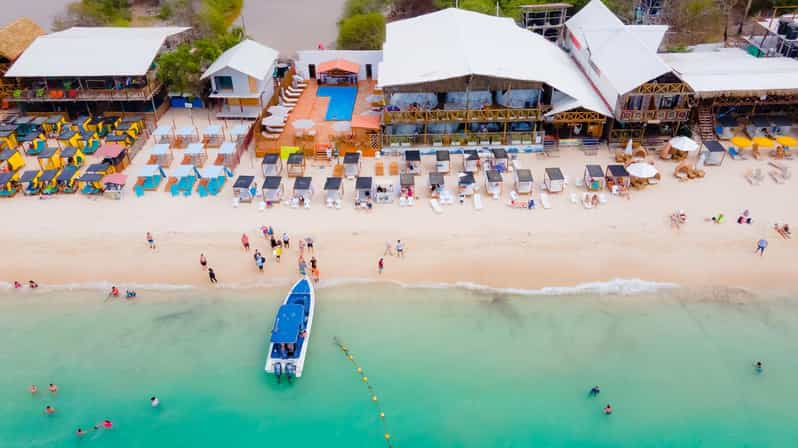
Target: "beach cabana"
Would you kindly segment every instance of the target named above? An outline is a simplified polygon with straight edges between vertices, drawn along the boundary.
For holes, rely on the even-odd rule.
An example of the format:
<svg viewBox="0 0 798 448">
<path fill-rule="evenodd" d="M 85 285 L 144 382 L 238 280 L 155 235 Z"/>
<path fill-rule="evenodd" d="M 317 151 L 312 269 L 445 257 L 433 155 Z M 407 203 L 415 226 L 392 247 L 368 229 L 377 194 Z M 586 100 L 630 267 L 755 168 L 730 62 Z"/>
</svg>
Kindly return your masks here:
<svg viewBox="0 0 798 448">
<path fill-rule="evenodd" d="M 698 157 L 704 156 L 706 165 L 721 165 L 726 155 L 726 151 L 720 142 L 713 140 L 703 141 L 703 147 Z"/>
<path fill-rule="evenodd" d="M 64 129 L 61 133 L 56 139 L 60 147 L 80 147 L 80 135 L 77 131 L 70 129 Z"/>
<path fill-rule="evenodd" d="M 584 179 L 584 184 L 586 189 L 590 191 L 599 191 L 604 189 L 605 184 L 604 171 L 600 165 L 593 164 L 589 164 L 585 166 Z"/>
<path fill-rule="evenodd" d="M 25 153 L 31 156 L 37 155 L 47 147 L 47 141 L 43 134 L 36 132 L 32 132 L 24 135 L 17 135 L 17 141 Z"/>
<path fill-rule="evenodd" d="M 463 154 L 463 171 L 472 173 L 477 172 L 480 168 L 480 159 L 477 150 L 465 150 Z"/>
<path fill-rule="evenodd" d="M 135 142 L 135 138 L 128 134 L 112 134 L 105 137 L 105 144 L 112 143 L 121 145 L 125 147 L 129 147 Z"/>
<path fill-rule="evenodd" d="M 237 167 L 240 161 L 240 155 L 238 152 L 235 144 L 231 142 L 223 142 L 217 153 L 217 157 L 213 164 L 222 166 L 232 171 Z"/>
<path fill-rule="evenodd" d="M 491 150 L 492 156 L 490 160 L 490 163 L 492 167 L 500 172 L 507 172 L 509 165 L 509 158 L 506 150 L 502 148 L 493 148 Z"/>
<path fill-rule="evenodd" d="M 78 168 L 74 166 L 66 166 L 61 171 L 59 175 L 57 176 L 56 181 L 59 191 L 66 193 L 75 193 L 78 188 L 78 176 L 79 178 Z"/>
<path fill-rule="evenodd" d="M 24 167 L 26 162 L 24 156 L 18 151 L 13 149 L 5 148 L 0 153 L 0 171 L 15 172 Z"/>
<path fill-rule="evenodd" d="M 449 173 L 451 168 L 450 158 L 451 158 L 450 152 L 447 150 L 437 150 L 435 156 L 436 154 L 436 166 L 435 171 L 439 173 Z"/>
<path fill-rule="evenodd" d="M 458 175 L 458 191 L 460 195 L 466 196 L 470 196 L 476 193 L 477 185 L 476 180 L 473 173 L 467 172 L 463 172 Z"/>
<path fill-rule="evenodd" d="M 68 123 L 63 115 L 52 115 L 47 117 L 42 126 L 43 130 L 48 137 L 54 138 L 60 134 L 63 126 Z"/>
<path fill-rule="evenodd" d="M 185 196 L 190 196 L 199 175 L 197 169 L 192 165 L 181 164 L 171 171 L 166 188 L 170 192 L 173 197 L 177 196 L 182 193 Z"/>
<path fill-rule="evenodd" d="M 199 184 L 197 188 L 198 194 L 202 197 L 209 195 L 216 196 L 220 192 L 224 185 L 226 178 L 224 171 L 224 167 L 219 165 L 210 165 L 208 166 L 197 170 L 199 175 Z"/>
<path fill-rule="evenodd" d="M 415 176 L 412 174 L 402 174 L 399 176 L 400 184 L 400 205 L 412 205 L 415 198 Z"/>
<path fill-rule="evenodd" d="M 403 155 L 404 163 L 404 173 L 416 175 L 421 173 L 421 156 L 419 150 L 406 150 Z"/>
<path fill-rule="evenodd" d="M 167 176 L 163 169 L 163 168 L 156 164 L 146 164 L 139 171 L 134 189 L 135 194 L 139 197 L 143 195 L 145 191 L 153 191 L 157 189 L 162 181 Z"/>
<path fill-rule="evenodd" d="M 514 178 L 515 180 L 515 191 L 519 194 L 531 194 L 533 190 L 533 178 L 531 170 L 523 168 L 515 170 Z"/>
<path fill-rule="evenodd" d="M 357 177 L 355 184 L 355 202 L 356 206 L 360 206 L 365 203 L 372 199 L 374 194 L 373 187 L 373 177 Z"/>
<path fill-rule="evenodd" d="M 790 117 L 786 116 L 775 116 L 771 118 L 771 122 L 772 126 L 771 133 L 776 136 L 781 136 L 786 135 L 791 133 L 794 122 Z"/>
<path fill-rule="evenodd" d="M 564 191 L 565 185 L 565 178 L 560 168 L 546 168 L 544 174 L 544 184 L 547 190 L 552 193 L 560 192 Z"/>
<path fill-rule="evenodd" d="M 499 170 L 495 169 L 489 169 L 485 171 L 485 190 L 487 194 L 494 197 L 498 197 L 502 193 L 503 183 L 503 179 L 501 174 Z"/>
<path fill-rule="evenodd" d="M 0 124 L 0 147 L 4 146 L 11 149 L 17 148 L 19 144 L 16 138 L 16 126 L 10 125 L 6 125 Z"/>
<path fill-rule="evenodd" d="M 286 164 L 286 175 L 292 177 L 303 176 L 305 171 L 305 161 L 304 154 L 300 152 L 301 153 L 293 153 L 289 155 Z"/>
<path fill-rule="evenodd" d="M 361 167 L 361 154 L 358 152 L 349 152 L 344 155 L 344 159 L 343 163 L 345 176 L 348 178 L 356 177 L 360 175 Z"/>
<path fill-rule="evenodd" d="M 154 145 L 150 153 L 150 157 L 147 164 L 154 164 L 159 166 L 163 168 L 168 168 L 171 164 L 173 160 L 173 151 L 168 144 L 163 143 Z"/>
<path fill-rule="evenodd" d="M 99 173 L 103 175 L 112 173 L 114 170 L 112 166 L 108 163 L 97 163 L 89 165 L 86 169 L 86 172 L 92 172 Z"/>
<path fill-rule="evenodd" d="M 31 195 L 38 194 L 40 191 L 38 180 L 42 174 L 42 170 L 26 170 L 20 177 L 19 181 L 22 190 L 25 195 Z"/>
<path fill-rule="evenodd" d="M 78 147 L 86 154 L 94 154 L 99 148 L 101 144 L 100 138 L 95 131 L 89 131 L 83 130 L 79 132 Z M 113 138 L 111 140 L 105 140 L 110 143 L 114 142 Z M 129 146 L 128 142 L 124 142 L 125 144 Z"/>
<path fill-rule="evenodd" d="M 643 162 L 631 163 L 627 168 L 627 170 L 630 175 L 631 187 L 641 188 L 651 184 L 657 183 L 659 175 L 658 170 L 651 164 Z"/>
<path fill-rule="evenodd" d="M 733 137 L 736 133 L 740 131 L 740 127 L 737 119 L 733 115 L 727 114 L 717 118 L 716 122 L 717 124 L 715 131 L 719 138 L 725 139 L 729 139 Z"/>
<path fill-rule="evenodd" d="M 96 172 L 85 172 L 78 180 L 78 187 L 82 194 L 93 195 L 102 193 L 103 189 L 102 178 L 103 180 L 104 175 Z"/>
<path fill-rule="evenodd" d="M 274 204 L 278 204 L 281 200 L 283 195 L 283 186 L 282 177 L 278 176 L 266 176 L 262 185 L 263 199 L 269 207 Z"/>
<path fill-rule="evenodd" d="M 233 185 L 233 195 L 241 202 L 251 202 L 256 195 L 257 189 L 255 186 L 255 176 L 241 175 L 236 180 Z"/>
<path fill-rule="evenodd" d="M 325 197 L 325 202 L 328 207 L 340 207 L 344 192 L 343 185 L 343 179 L 340 177 L 328 177 L 325 181 L 324 187 Z"/>
<path fill-rule="evenodd" d="M 70 121 L 69 127 L 77 132 L 84 130 L 88 130 L 89 122 L 91 121 L 91 117 L 86 115 L 82 115 L 77 118 L 71 122 Z"/>
<path fill-rule="evenodd" d="M 191 143 L 185 150 L 183 154 L 182 164 L 187 165 L 193 165 L 197 167 L 203 167 L 206 162 L 208 157 L 206 147 L 201 143 Z"/>
<path fill-rule="evenodd" d="M 224 141 L 224 134 L 221 125 L 209 125 L 203 130 L 202 143 L 208 147 L 216 148 L 220 146 Z"/>
<path fill-rule="evenodd" d="M 57 178 L 60 173 L 60 169 L 55 168 L 53 169 L 49 169 L 42 171 L 37 181 L 39 189 L 40 194 L 45 195 L 50 195 L 54 194 L 58 192 L 58 187 Z"/>
<path fill-rule="evenodd" d="M 102 180 L 103 186 L 103 197 L 116 200 L 121 200 L 126 182 L 127 182 L 127 176 L 122 173 L 114 173 L 105 176 Z"/>
<path fill-rule="evenodd" d="M 311 177 L 303 176 L 295 177 L 294 181 L 292 195 L 292 206 L 297 206 L 309 207 L 314 191 Z"/>
<path fill-rule="evenodd" d="M 440 198 L 441 194 L 445 187 L 445 180 L 444 175 L 440 172 L 433 172 L 428 174 L 429 193 L 431 198 Z"/>
<path fill-rule="evenodd" d="M 243 143 L 251 128 L 251 125 L 246 125 L 240 124 L 235 126 L 230 130 L 229 134 L 232 142 L 239 144 L 243 144 Z"/>
<path fill-rule="evenodd" d="M 117 135 L 125 135 L 133 139 L 137 139 L 140 133 L 140 128 L 137 123 L 133 122 L 121 122 L 112 132 Z"/>
<path fill-rule="evenodd" d="M 745 129 L 748 136 L 752 137 L 763 136 L 767 136 L 770 132 L 772 125 L 770 118 L 766 116 L 760 115 L 756 115 L 751 117 L 749 123 Z"/>
<path fill-rule="evenodd" d="M 38 164 L 42 170 L 55 169 L 62 167 L 61 152 L 60 148 L 54 147 L 50 147 L 44 149 L 37 157 Z"/>
<path fill-rule="evenodd" d="M 751 140 L 746 137 L 741 135 L 737 135 L 732 138 L 731 141 L 732 144 L 736 149 L 739 154 L 741 154 L 745 148 L 750 148 L 753 144 Z"/>
<path fill-rule="evenodd" d="M 0 172 L 0 197 L 7 198 L 15 196 L 17 192 L 17 180 L 16 182 L 17 173 L 11 172 Z"/>
<path fill-rule="evenodd" d="M 156 128 L 153 132 L 154 139 L 155 143 L 164 144 L 169 144 L 171 145 L 174 141 L 174 135 L 172 127 L 165 125 L 161 125 Z"/>
<path fill-rule="evenodd" d="M 268 153 L 263 157 L 261 165 L 262 171 L 264 176 L 281 176 L 283 167 L 282 162 L 280 159 L 279 154 L 273 153 Z"/>
<path fill-rule="evenodd" d="M 185 126 L 180 128 L 175 131 L 174 144 L 175 148 L 186 148 L 189 144 L 198 142 L 199 140 L 196 128 L 192 126 Z"/>
<path fill-rule="evenodd" d="M 106 143 L 98 150 L 96 155 L 103 163 L 107 163 L 113 167 L 115 172 L 119 172 L 125 169 L 129 165 L 128 152 L 125 146 L 115 143 Z"/>
<path fill-rule="evenodd" d="M 627 189 L 630 185 L 630 175 L 624 166 L 619 164 L 613 164 L 607 166 L 605 173 L 606 185 L 607 189 L 611 190 L 615 186 L 619 186 Z"/>
<path fill-rule="evenodd" d="M 61 162 L 61 166 L 73 166 L 78 167 L 82 166 L 86 159 L 86 157 L 82 150 L 76 147 L 70 147 L 72 146 L 61 149 L 60 156 Z"/>
</svg>

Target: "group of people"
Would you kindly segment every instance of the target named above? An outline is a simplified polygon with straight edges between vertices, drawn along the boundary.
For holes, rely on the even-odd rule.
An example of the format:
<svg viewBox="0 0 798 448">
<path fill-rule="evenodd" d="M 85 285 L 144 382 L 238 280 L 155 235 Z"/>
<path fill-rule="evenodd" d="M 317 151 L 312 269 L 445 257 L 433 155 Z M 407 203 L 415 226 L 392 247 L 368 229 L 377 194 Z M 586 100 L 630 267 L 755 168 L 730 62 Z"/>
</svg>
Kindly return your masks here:
<svg viewBox="0 0 798 448">
<path fill-rule="evenodd" d="M 318 261 L 315 255 L 315 242 L 312 237 L 300 238 L 297 244 L 298 252 L 298 269 L 300 275 L 310 275 L 314 282 L 319 282 L 320 278 L 320 273 L 318 265 Z M 291 249 L 291 239 L 287 232 L 283 232 L 279 237 L 273 227 L 264 225 L 260 228 L 263 238 L 268 240 L 274 261 L 279 263 L 283 257 L 283 251 Z M 258 271 L 263 272 L 267 259 L 258 248 L 254 250 L 253 258 Z M 244 251 L 249 252 L 251 249 L 251 243 L 248 235 L 244 232 L 241 237 L 241 243 Z M 305 257 L 306 252 L 310 255 L 309 264 Z"/>
</svg>

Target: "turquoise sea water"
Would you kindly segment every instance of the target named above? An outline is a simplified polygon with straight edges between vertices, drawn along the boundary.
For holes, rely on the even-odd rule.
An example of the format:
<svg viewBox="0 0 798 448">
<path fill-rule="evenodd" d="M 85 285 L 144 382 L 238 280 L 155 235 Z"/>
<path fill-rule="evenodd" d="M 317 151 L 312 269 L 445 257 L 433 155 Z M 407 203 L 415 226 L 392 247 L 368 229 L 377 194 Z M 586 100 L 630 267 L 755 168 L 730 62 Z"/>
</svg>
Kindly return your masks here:
<svg viewBox="0 0 798 448">
<path fill-rule="evenodd" d="M 795 342 L 798 335 L 798 302 L 787 299 L 699 299 L 678 291 L 637 296 L 516 296 L 441 289 L 406 289 L 393 286 L 355 285 L 321 289 L 305 375 L 293 384 L 278 384 L 262 372 L 268 331 L 284 290 L 145 293 L 134 303 L 103 302 L 100 292 L 0 294 L 0 447 L 256 447 L 273 446 L 384 447 L 383 430 L 366 387 L 332 340 L 338 335 L 350 348 L 377 391 L 395 447 L 776 447 L 793 446 L 798 433 Z M 116 427 L 78 439 L 73 433 L 78 426 L 89 427 L 108 417 Z M 756 359 L 765 360 L 765 373 L 756 375 L 750 364 Z M 587 398 L 587 390 L 596 383 L 603 388 L 598 399 Z M 51 381 L 61 388 L 54 398 L 45 389 Z M 616 409 L 612 417 L 601 414 L 607 401 Z M 42 389 L 33 398 L 26 389 L 34 382 Z M 58 408 L 54 416 L 42 414 L 46 403 Z M 161 398 L 161 408 L 150 408 L 150 395 Z"/>
</svg>

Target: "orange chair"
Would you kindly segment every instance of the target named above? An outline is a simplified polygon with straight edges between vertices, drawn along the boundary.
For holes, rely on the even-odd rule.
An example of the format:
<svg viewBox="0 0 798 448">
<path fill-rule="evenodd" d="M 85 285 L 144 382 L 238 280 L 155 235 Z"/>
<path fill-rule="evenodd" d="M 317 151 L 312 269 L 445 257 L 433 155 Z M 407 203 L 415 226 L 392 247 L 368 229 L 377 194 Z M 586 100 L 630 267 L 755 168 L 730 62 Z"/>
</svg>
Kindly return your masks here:
<svg viewBox="0 0 798 448">
<path fill-rule="evenodd" d="M 375 162 L 375 176 L 384 176 L 385 168 L 384 170 L 384 165 L 383 161 L 380 160 Z"/>
<path fill-rule="evenodd" d="M 399 175 L 399 165 L 397 161 L 391 161 L 389 167 L 389 173 L 392 177 L 393 176 Z"/>
</svg>

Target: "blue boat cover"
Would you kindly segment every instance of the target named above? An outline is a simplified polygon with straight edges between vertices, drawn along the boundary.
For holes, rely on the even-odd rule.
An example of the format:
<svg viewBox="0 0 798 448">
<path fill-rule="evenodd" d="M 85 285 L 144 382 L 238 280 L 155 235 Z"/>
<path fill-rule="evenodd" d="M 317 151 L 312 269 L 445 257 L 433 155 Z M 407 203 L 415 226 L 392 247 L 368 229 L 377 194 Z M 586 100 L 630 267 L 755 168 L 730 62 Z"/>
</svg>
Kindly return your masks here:
<svg viewBox="0 0 798 448">
<path fill-rule="evenodd" d="M 274 327 L 272 332 L 271 343 L 295 343 L 298 339 L 300 329 L 304 322 L 304 307 L 296 304 L 287 304 L 281 306 L 278 311 Z"/>
</svg>

